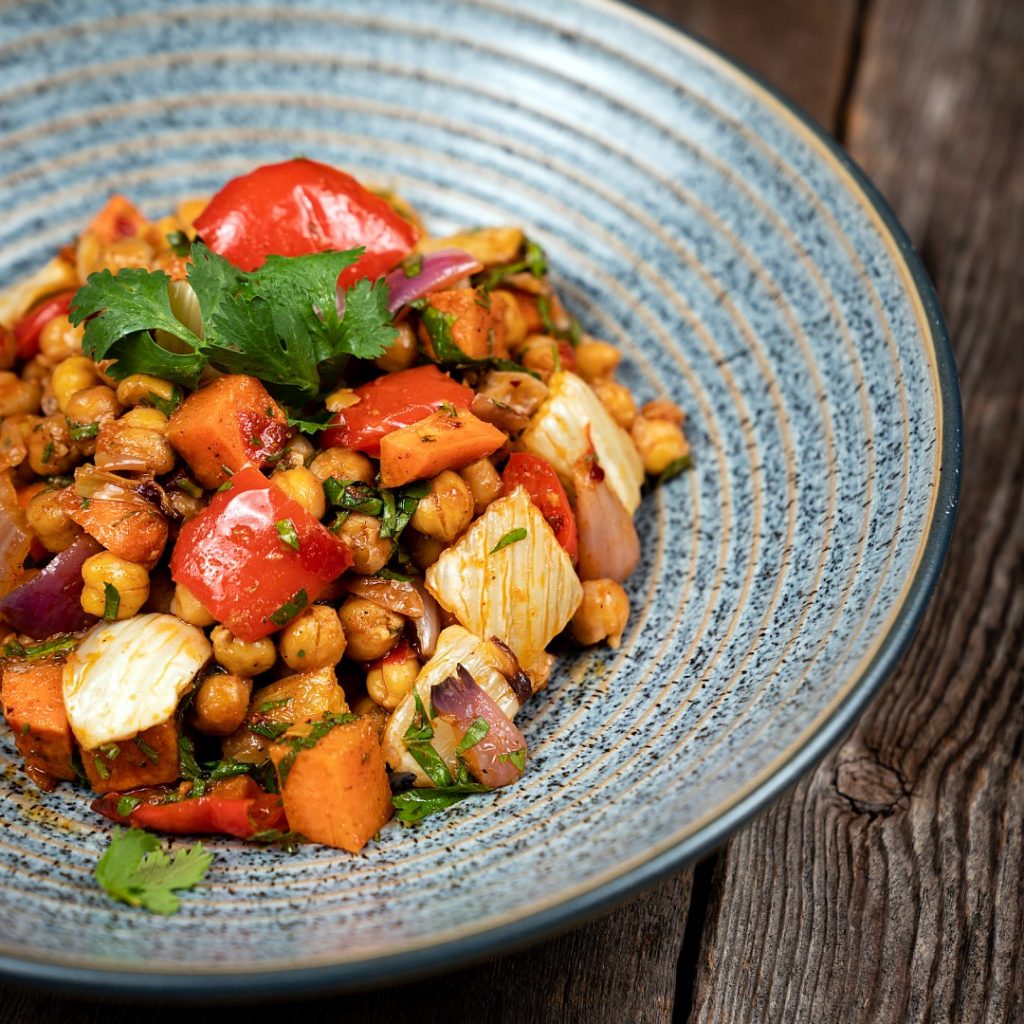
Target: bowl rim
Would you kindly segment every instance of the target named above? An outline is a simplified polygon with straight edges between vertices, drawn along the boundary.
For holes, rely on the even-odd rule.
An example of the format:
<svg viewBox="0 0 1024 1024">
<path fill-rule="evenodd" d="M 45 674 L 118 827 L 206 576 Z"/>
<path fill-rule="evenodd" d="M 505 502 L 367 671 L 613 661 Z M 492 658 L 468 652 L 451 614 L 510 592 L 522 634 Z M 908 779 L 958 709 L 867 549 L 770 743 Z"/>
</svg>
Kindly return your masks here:
<svg viewBox="0 0 1024 1024">
<path fill-rule="evenodd" d="M 920 306 L 937 378 L 940 433 L 939 475 L 919 561 L 874 655 L 815 731 L 798 739 L 775 766 L 688 835 L 668 840 L 662 850 L 568 897 L 511 920 L 429 944 L 363 959 L 301 967 L 238 969 L 198 974 L 182 971 L 107 969 L 50 960 L 0 955 L 0 980 L 63 993 L 164 1000 L 249 1001 L 272 995 L 307 994 L 364 989 L 384 981 L 405 980 L 452 969 L 511 952 L 583 924 L 703 857 L 790 789 L 843 738 L 897 664 L 914 635 L 938 583 L 952 537 L 959 495 L 962 452 L 962 406 L 956 365 L 948 330 L 931 280 L 910 239 L 889 204 L 860 167 L 813 118 L 775 86 L 712 43 L 637 5 L 636 0 L 575 0 L 581 4 L 628 18 L 674 47 L 712 62 L 746 87 L 830 162 L 887 240 Z"/>
</svg>

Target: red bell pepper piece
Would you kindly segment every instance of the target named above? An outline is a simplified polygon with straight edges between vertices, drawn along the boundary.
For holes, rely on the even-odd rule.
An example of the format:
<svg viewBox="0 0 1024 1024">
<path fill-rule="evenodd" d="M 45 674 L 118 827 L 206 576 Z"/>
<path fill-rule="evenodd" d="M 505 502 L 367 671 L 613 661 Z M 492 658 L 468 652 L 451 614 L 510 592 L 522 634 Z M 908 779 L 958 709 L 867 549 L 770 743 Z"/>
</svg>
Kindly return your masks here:
<svg viewBox="0 0 1024 1024">
<path fill-rule="evenodd" d="M 58 316 L 65 315 L 69 312 L 76 289 L 61 292 L 43 300 L 17 322 L 13 327 L 17 348 L 17 354 L 20 359 L 29 360 L 38 353 L 40 336 L 47 324 Z"/>
<path fill-rule="evenodd" d="M 360 401 L 334 414 L 331 427 L 323 433 L 323 447 L 345 447 L 364 452 L 375 458 L 380 458 L 380 439 L 388 433 L 418 422 L 446 404 L 462 409 L 469 409 L 475 393 L 441 372 L 433 365 L 425 365 L 382 376 L 354 390 Z"/>
<path fill-rule="evenodd" d="M 383 199 L 366 189 L 354 177 L 327 165 L 302 158 L 262 167 L 228 182 L 212 199 L 193 225 L 205 244 L 244 271 L 252 271 L 261 266 L 269 255 L 298 256 L 327 250 L 366 249 L 359 261 L 342 273 L 338 284 L 344 287 L 363 277 L 378 278 L 407 256 L 417 240 L 418 231 Z"/>
<path fill-rule="evenodd" d="M 326 586 L 353 563 L 349 545 L 332 534 L 295 501 L 252 467 L 235 472 L 228 489 L 215 495 L 205 510 L 182 526 L 170 563 L 172 578 L 189 589 L 211 614 L 245 642 L 255 641 L 281 628 L 321 595 Z"/>
<path fill-rule="evenodd" d="M 565 491 L 561 484 L 555 471 L 548 461 L 541 457 L 530 453 L 512 453 L 501 476 L 506 494 L 520 484 L 526 489 L 532 501 L 544 516 L 560 543 L 575 563 L 578 557 L 578 538 L 576 520 Z"/>
<path fill-rule="evenodd" d="M 199 797 L 166 802 L 166 793 L 157 790 L 107 794 L 92 803 L 93 810 L 120 824 L 174 834 L 227 834 L 244 840 L 269 830 L 288 831 L 288 825 L 280 795 L 263 793 L 250 778 L 246 796 L 220 796 L 215 792 Z M 142 800 L 125 815 L 117 809 L 124 798 Z"/>
</svg>

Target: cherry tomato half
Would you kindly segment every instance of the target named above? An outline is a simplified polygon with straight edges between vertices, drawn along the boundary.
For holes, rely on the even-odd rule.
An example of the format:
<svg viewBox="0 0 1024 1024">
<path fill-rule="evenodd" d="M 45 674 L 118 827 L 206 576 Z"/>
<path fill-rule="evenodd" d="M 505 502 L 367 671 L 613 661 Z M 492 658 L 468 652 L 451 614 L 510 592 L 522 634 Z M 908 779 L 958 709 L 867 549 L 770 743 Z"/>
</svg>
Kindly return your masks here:
<svg viewBox="0 0 1024 1024">
<path fill-rule="evenodd" d="M 575 562 L 578 556 L 578 539 L 576 521 L 565 491 L 550 463 L 542 457 L 533 454 L 516 452 L 510 456 L 502 475 L 503 483 L 507 494 L 517 485 L 523 486 L 554 532 L 558 541 Z"/>
</svg>

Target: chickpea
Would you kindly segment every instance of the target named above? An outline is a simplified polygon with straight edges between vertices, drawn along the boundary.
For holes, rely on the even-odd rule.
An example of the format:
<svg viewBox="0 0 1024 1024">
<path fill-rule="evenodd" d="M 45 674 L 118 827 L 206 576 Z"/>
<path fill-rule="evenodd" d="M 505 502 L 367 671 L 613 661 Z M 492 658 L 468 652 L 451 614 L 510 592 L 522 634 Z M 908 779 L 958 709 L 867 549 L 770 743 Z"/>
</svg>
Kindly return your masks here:
<svg viewBox="0 0 1024 1024">
<path fill-rule="evenodd" d="M 38 476 L 51 476 L 66 473 L 80 460 L 80 453 L 70 438 L 67 421 L 64 416 L 58 414 L 44 418 L 33 426 L 27 441 L 28 459 L 30 467 Z"/>
<path fill-rule="evenodd" d="M 610 579 L 583 580 L 583 599 L 571 621 L 571 628 L 574 638 L 583 645 L 593 645 L 605 639 L 613 649 L 618 649 L 628 618 L 630 609 L 628 596 L 620 584 Z"/>
<path fill-rule="evenodd" d="M 685 420 L 685 414 L 675 403 L 666 398 L 659 398 L 647 402 L 641 409 L 641 415 L 648 419 L 655 420 L 666 420 L 680 426 Z"/>
<path fill-rule="evenodd" d="M 359 661 L 372 661 L 385 656 L 397 643 L 405 626 L 403 617 L 365 598 L 350 596 L 339 609 L 339 615 L 348 643 L 346 654 L 352 659 Z"/>
<path fill-rule="evenodd" d="M 337 613 L 327 605 L 313 605 L 290 623 L 282 632 L 279 642 L 279 650 L 282 658 L 289 667 L 297 671 L 315 670 L 336 665 L 342 658 L 347 644 L 346 637 Z"/>
<path fill-rule="evenodd" d="M 410 523 L 418 532 L 442 541 L 450 542 L 464 530 L 472 520 L 475 506 L 474 496 L 468 483 L 456 473 L 450 470 L 444 470 L 430 481 L 428 495 L 419 501 Z"/>
<path fill-rule="evenodd" d="M 84 334 L 84 325 L 72 326 L 66 314 L 54 318 L 44 326 L 39 338 L 39 349 L 42 356 L 53 366 L 69 358 L 82 355 L 82 345 Z"/>
<path fill-rule="evenodd" d="M 412 367 L 417 360 L 418 348 L 416 335 L 406 320 L 396 326 L 398 333 L 395 339 L 385 353 L 375 360 L 375 366 L 386 372 L 395 372 Z"/>
<path fill-rule="evenodd" d="M 175 516 L 179 517 L 182 521 L 186 521 L 198 515 L 205 507 L 203 500 L 176 488 L 166 490 L 166 501 L 172 510 Z"/>
<path fill-rule="evenodd" d="M 575 348 L 576 365 L 578 374 L 589 382 L 611 375 L 614 371 L 621 359 L 621 352 L 610 343 L 587 337 Z"/>
<path fill-rule="evenodd" d="M 153 375 L 141 374 L 132 374 L 118 381 L 116 391 L 118 400 L 123 406 L 132 407 L 140 405 L 151 405 L 156 400 L 170 403 L 180 398 L 180 390 L 171 382 Z"/>
<path fill-rule="evenodd" d="M 270 669 L 276 661 L 277 654 L 274 642 L 268 636 L 253 642 L 243 641 L 233 635 L 227 627 L 219 625 L 212 630 L 211 637 L 215 660 L 230 673 L 248 678 L 258 675 Z"/>
<path fill-rule="evenodd" d="M 372 575 L 385 566 L 390 559 L 394 549 L 393 540 L 380 538 L 381 521 L 375 517 L 362 513 L 352 513 L 346 519 L 336 534 L 348 542 L 353 558 L 352 571 L 364 575 Z"/>
<path fill-rule="evenodd" d="M 326 500 L 321 482 L 311 471 L 303 467 L 298 467 L 273 474 L 273 482 L 314 517 L 319 520 L 326 514 Z"/>
<path fill-rule="evenodd" d="M 117 418 L 122 411 L 113 389 L 101 384 L 77 391 L 68 398 L 62 410 L 66 414 L 69 421 L 81 424 L 100 423 Z"/>
<path fill-rule="evenodd" d="M 364 455 L 346 448 L 334 447 L 325 450 L 316 455 L 309 466 L 310 471 L 322 482 L 332 477 L 339 481 L 357 481 L 369 484 L 373 483 L 375 474 L 372 462 Z"/>
<path fill-rule="evenodd" d="M 432 537 L 427 536 L 412 529 L 403 534 L 409 546 L 410 553 L 413 561 L 420 570 L 424 571 L 431 565 L 435 563 L 446 546 L 444 542 Z"/>
<path fill-rule="evenodd" d="M 621 384 L 609 378 L 595 380 L 590 385 L 604 407 L 620 427 L 628 430 L 636 418 L 636 407 L 629 390 Z"/>
<path fill-rule="evenodd" d="M 333 412 L 337 412 L 358 403 L 360 400 L 359 396 L 355 394 L 354 390 L 349 388 L 340 388 L 327 395 L 324 401 L 328 411 Z"/>
<path fill-rule="evenodd" d="M 29 526 L 46 550 L 52 553 L 57 553 L 69 547 L 82 533 L 81 528 L 66 516 L 59 506 L 60 490 L 47 488 L 36 493 L 30 500 L 26 508 L 26 519 Z"/>
<path fill-rule="evenodd" d="M 168 417 L 157 409 L 143 406 L 137 406 L 124 413 L 117 421 L 119 424 L 152 431 L 162 434 L 166 433 L 168 422 Z"/>
<path fill-rule="evenodd" d="M 200 601 L 183 585 L 178 583 L 175 588 L 175 592 L 170 605 L 170 612 L 185 622 L 200 627 L 205 627 L 211 625 L 215 622 L 214 618 Z"/>
<path fill-rule="evenodd" d="M 115 276 L 121 269 L 139 267 L 148 267 L 153 257 L 153 249 L 144 239 L 138 236 L 133 236 L 119 239 L 103 247 L 98 254 L 96 270 L 109 269 Z"/>
<path fill-rule="evenodd" d="M 527 323 L 520 305 L 508 291 L 502 289 L 498 289 L 491 292 L 492 308 L 496 309 L 504 318 L 507 342 L 510 349 L 514 349 L 522 343 L 528 332 Z"/>
<path fill-rule="evenodd" d="M 480 459 L 464 467 L 459 474 L 468 485 L 474 501 L 474 515 L 480 515 L 490 503 L 502 494 L 503 486 L 500 476 L 492 463 L 487 459 Z"/>
<path fill-rule="evenodd" d="M 253 685 L 251 679 L 232 674 L 214 673 L 206 678 L 195 693 L 192 706 L 192 721 L 197 730 L 207 735 L 226 736 L 236 731 L 241 725 L 246 715 Z"/>
<path fill-rule="evenodd" d="M 420 662 L 410 650 L 406 657 L 393 659 L 386 658 L 369 670 L 366 677 L 366 684 L 369 696 L 378 704 L 389 711 L 394 710 L 402 700 L 411 692 L 420 670 Z"/>
<path fill-rule="evenodd" d="M 642 415 L 637 417 L 632 426 L 630 432 L 644 465 L 645 472 L 655 475 L 661 473 L 673 462 L 690 454 L 689 445 L 679 426 L 667 420 L 661 419 L 648 419 Z"/>
<path fill-rule="evenodd" d="M 96 367 L 92 360 L 84 356 L 72 356 L 62 361 L 54 368 L 51 380 L 51 386 L 61 411 L 67 413 L 67 403 L 73 394 L 96 385 L 99 379 Z"/>
<path fill-rule="evenodd" d="M 81 570 L 84 586 L 80 600 L 83 610 L 92 615 L 103 616 L 106 609 L 108 587 L 114 588 L 118 596 L 117 609 L 113 619 L 120 620 L 131 617 L 145 604 L 150 592 L 149 574 L 144 566 L 120 558 L 105 550 L 85 560 Z"/>
<path fill-rule="evenodd" d="M 301 435 L 294 435 L 285 445 L 276 466 L 277 473 L 281 473 L 286 470 L 305 467 L 312 459 L 315 449 L 309 440 Z"/>
<path fill-rule="evenodd" d="M 162 433 L 143 427 L 135 427 L 120 420 L 104 421 L 97 435 L 95 449 L 95 464 L 98 469 L 114 471 L 145 472 L 160 475 L 170 472 L 175 466 L 176 458 L 174 450 Z"/>
<path fill-rule="evenodd" d="M 39 412 L 43 389 L 41 381 L 20 378 L 17 374 L 7 371 L 0 371 L 0 418 Z"/>
<path fill-rule="evenodd" d="M 523 343 L 518 355 L 518 359 L 522 366 L 540 376 L 543 381 L 548 381 L 560 363 L 557 340 L 544 335 L 530 335 Z"/>
</svg>

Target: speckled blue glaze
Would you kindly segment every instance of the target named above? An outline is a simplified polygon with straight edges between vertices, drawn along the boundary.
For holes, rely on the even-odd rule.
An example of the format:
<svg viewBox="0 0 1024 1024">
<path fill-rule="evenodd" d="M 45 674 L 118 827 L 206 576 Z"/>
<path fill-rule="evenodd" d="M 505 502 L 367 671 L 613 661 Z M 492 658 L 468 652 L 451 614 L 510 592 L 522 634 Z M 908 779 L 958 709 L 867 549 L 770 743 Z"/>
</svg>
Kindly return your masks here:
<svg viewBox="0 0 1024 1024">
<path fill-rule="evenodd" d="M 294 855 L 219 841 L 208 884 L 185 897 L 181 914 L 165 920 L 109 903 L 90 876 L 108 834 L 77 791 L 41 798 L 17 771 L 8 738 L 0 746 L 0 972 L 53 985 L 157 994 L 248 993 L 349 985 L 444 967 L 524 941 L 598 910 L 701 853 L 799 775 L 842 734 L 907 642 L 934 584 L 951 529 L 959 461 L 959 408 L 955 372 L 930 284 L 891 215 L 854 167 L 781 101 L 715 53 L 628 9 L 599 0 L 251 2 L 243 6 L 159 0 L 0 4 L 0 287 L 34 268 L 74 234 L 111 191 L 123 191 L 155 215 L 253 165 L 304 152 L 404 193 L 438 231 L 471 223 L 522 223 L 547 249 L 561 290 L 588 330 L 624 348 L 623 377 L 641 400 L 667 393 L 685 409 L 697 469 L 644 503 L 639 519 L 644 558 L 629 587 L 635 613 L 621 649 L 566 656 L 550 686 L 521 716 L 531 750 L 529 774 L 517 788 L 468 802 L 412 831 L 392 826 L 359 857 L 308 847 Z"/>
</svg>

